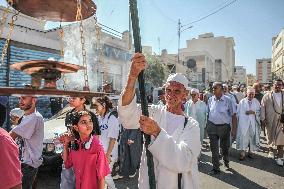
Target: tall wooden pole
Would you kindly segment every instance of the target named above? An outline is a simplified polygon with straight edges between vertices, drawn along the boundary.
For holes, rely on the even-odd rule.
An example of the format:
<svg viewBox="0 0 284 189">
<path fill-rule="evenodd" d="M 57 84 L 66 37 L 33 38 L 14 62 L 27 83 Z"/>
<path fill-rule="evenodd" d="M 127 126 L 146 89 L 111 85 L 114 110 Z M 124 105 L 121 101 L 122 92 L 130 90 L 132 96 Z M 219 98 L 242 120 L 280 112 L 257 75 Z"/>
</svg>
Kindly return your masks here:
<svg viewBox="0 0 284 189">
<path fill-rule="evenodd" d="M 140 52 L 141 54 L 142 50 L 140 32 L 139 22 L 137 4 L 137 0 L 129 0 L 129 2 L 131 17 L 132 26 L 134 43 L 135 53 Z M 151 141 L 151 136 L 144 133 L 145 140 L 145 144 L 147 160 L 148 172 L 150 189 L 156 189 L 155 176 L 154 168 L 153 157 L 151 153 L 148 149 L 148 147 Z M 143 71 L 139 74 L 138 79 L 139 88 L 141 100 L 142 115 L 149 116 L 148 107 L 148 103 L 146 97 L 145 90 L 145 86 L 144 73 Z"/>
</svg>

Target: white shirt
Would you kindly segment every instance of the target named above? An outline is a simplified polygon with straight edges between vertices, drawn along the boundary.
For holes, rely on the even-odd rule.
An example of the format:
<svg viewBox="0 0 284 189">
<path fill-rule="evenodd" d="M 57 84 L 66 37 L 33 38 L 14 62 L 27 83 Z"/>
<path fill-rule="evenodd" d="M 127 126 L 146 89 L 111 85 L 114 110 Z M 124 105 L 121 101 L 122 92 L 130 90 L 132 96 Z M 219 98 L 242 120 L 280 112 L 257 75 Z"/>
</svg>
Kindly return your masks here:
<svg viewBox="0 0 284 189">
<path fill-rule="evenodd" d="M 20 156 L 21 162 L 27 164 L 35 168 L 38 168 L 42 163 L 42 152 L 43 148 L 44 130 L 44 124 L 42 115 L 39 112 L 35 111 L 35 112 L 29 115 L 27 115 L 23 116 L 21 123 L 11 130 L 21 137 L 19 141 L 18 139 L 20 151 L 21 158 Z"/>
<path fill-rule="evenodd" d="M 177 127 L 177 125 L 184 125 L 185 119 L 186 118 L 182 115 L 177 115 L 167 111 L 166 120 L 166 124 L 165 131 L 170 135 L 172 135 L 176 129 Z"/>
<path fill-rule="evenodd" d="M 282 93 L 281 92 L 277 93 L 274 93 L 273 91 L 273 96 L 279 106 L 281 106 L 282 96 L 281 98 Z"/>
<path fill-rule="evenodd" d="M 105 153 L 107 152 L 109 145 L 110 138 L 113 138 L 118 139 L 119 133 L 119 122 L 117 118 L 113 115 L 112 114 L 109 118 L 110 113 L 107 113 L 104 117 L 98 116 L 99 125 L 100 125 L 101 134 L 99 138 L 103 146 Z M 116 159 L 118 156 L 118 143 L 116 142 L 113 149 L 111 154 L 113 159 Z"/>
</svg>

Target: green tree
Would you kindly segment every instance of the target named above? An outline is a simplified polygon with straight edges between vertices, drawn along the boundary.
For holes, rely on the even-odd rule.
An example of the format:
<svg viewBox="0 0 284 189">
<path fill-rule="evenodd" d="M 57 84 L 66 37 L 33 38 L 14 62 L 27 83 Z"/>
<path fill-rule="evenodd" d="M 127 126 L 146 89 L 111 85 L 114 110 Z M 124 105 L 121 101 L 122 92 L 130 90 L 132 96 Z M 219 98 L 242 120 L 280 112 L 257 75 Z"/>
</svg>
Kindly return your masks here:
<svg viewBox="0 0 284 189">
<path fill-rule="evenodd" d="M 147 57 L 147 60 L 148 66 L 145 71 L 144 73 L 145 75 L 145 81 L 151 85 L 155 88 L 156 87 L 160 87 L 162 86 L 165 79 L 165 66 L 161 63 L 160 63 L 158 59 L 152 56 L 151 57 Z"/>
</svg>

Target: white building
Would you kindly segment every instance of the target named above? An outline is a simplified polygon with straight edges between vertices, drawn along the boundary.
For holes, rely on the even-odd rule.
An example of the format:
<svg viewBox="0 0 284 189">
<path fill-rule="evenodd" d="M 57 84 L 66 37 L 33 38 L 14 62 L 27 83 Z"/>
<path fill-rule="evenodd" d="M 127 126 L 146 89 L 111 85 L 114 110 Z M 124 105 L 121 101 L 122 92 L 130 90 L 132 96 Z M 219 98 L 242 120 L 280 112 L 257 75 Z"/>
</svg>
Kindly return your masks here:
<svg viewBox="0 0 284 189">
<path fill-rule="evenodd" d="M 234 78 L 234 82 L 232 83 L 237 84 L 245 84 L 247 83 L 246 78 L 247 74 L 246 76 L 246 69 L 242 66 L 235 66 Z"/>
<path fill-rule="evenodd" d="M 256 73 L 257 81 L 262 84 L 266 84 L 271 83 L 272 79 L 271 64 L 271 59 L 269 58 L 263 58 L 261 59 L 256 59 Z"/>
<path fill-rule="evenodd" d="M 284 67 L 284 29 L 282 29 L 278 35 L 272 39 L 272 71 L 273 73 L 276 77 L 284 79 L 284 71 L 283 73 Z"/>
<path fill-rule="evenodd" d="M 219 78 L 223 81 L 231 81 L 233 80 L 235 63 L 235 52 L 234 48 L 235 44 L 234 39 L 231 37 L 223 37 L 225 36 L 214 37 L 214 33 L 205 33 L 207 34 L 199 35 L 198 39 L 192 38 L 194 39 L 188 40 L 187 41 L 187 46 L 185 49 L 181 49 L 180 52 L 196 52 L 194 51 L 201 52 L 206 52 L 211 55 L 213 60 L 214 59 L 217 65 L 217 67 L 221 67 L 221 78 Z M 205 70 L 205 73 L 209 71 Z M 217 77 L 219 81 L 218 76 L 214 76 Z"/>
<path fill-rule="evenodd" d="M 192 68 L 188 74 L 190 79 L 190 82 L 192 86 L 197 88 L 202 89 L 207 86 L 209 82 L 217 81 L 221 80 L 220 76 L 221 70 L 219 69 L 218 71 L 218 66 L 215 66 L 215 60 L 209 52 L 205 51 L 190 51 L 186 48 L 187 49 L 181 49 L 180 52 L 180 60 L 182 65 L 186 67 L 186 69 L 188 69 L 187 65 L 192 63 L 190 62 L 194 62 L 196 63 L 196 67 Z"/>
<path fill-rule="evenodd" d="M 11 40 L 12 41 L 20 42 L 25 44 L 38 46 L 41 47 L 47 48 L 49 49 L 60 50 L 59 36 L 58 29 L 59 28 L 48 30 L 44 30 L 45 22 L 22 14 L 21 13 L 17 16 L 17 20 L 15 22 L 14 30 L 12 31 Z M 9 23 L 11 23 L 12 17 L 17 12 L 13 10 L 10 10 L 8 14 L 7 19 L 4 26 L 3 31 L 1 38 L 7 38 L 10 27 Z M 4 14 L 3 13 L 6 8 L 7 7 L 0 6 L 0 12 L 2 16 Z"/>
</svg>

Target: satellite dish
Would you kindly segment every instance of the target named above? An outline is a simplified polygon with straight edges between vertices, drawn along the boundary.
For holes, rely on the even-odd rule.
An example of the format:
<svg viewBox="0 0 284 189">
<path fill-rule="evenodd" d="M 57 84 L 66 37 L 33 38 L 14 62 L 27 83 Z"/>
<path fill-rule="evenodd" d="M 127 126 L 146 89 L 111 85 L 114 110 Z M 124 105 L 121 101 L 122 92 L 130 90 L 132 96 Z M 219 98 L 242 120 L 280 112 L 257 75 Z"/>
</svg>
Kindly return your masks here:
<svg viewBox="0 0 284 189">
<path fill-rule="evenodd" d="M 192 59 L 188 59 L 187 62 L 187 67 L 190 69 L 192 69 L 196 67 L 196 60 Z"/>
</svg>

